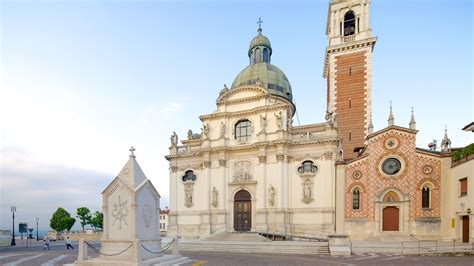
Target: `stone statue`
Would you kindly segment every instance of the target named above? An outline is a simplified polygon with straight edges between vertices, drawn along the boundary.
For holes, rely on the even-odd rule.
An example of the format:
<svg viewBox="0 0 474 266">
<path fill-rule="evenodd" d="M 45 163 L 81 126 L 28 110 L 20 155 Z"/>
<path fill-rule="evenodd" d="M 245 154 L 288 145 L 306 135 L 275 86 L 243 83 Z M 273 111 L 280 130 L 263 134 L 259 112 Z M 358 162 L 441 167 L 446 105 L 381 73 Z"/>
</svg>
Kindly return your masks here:
<svg viewBox="0 0 474 266">
<path fill-rule="evenodd" d="M 211 203 L 213 207 L 217 207 L 218 205 L 218 192 L 216 188 L 214 187 L 213 186 L 212 197 L 212 201 Z"/>
<path fill-rule="evenodd" d="M 176 133 L 176 132 L 173 131 L 173 133 L 170 138 L 171 142 L 171 146 L 174 147 L 176 147 L 178 142 L 178 137 Z"/>
<path fill-rule="evenodd" d="M 282 125 L 282 111 L 278 112 L 280 113 L 274 113 L 274 114 L 276 118 L 276 122 L 278 129 L 281 129 Z"/>
<path fill-rule="evenodd" d="M 191 140 L 193 137 L 193 133 L 191 129 L 189 129 L 187 135 L 188 140 Z"/>
<path fill-rule="evenodd" d="M 312 198 L 312 191 L 311 184 L 305 183 L 303 189 L 303 200 L 306 204 L 307 203 L 311 202 Z"/>
<path fill-rule="evenodd" d="M 225 137 L 225 123 L 222 121 L 220 125 L 220 137 L 223 138 Z"/>
<path fill-rule="evenodd" d="M 273 186 L 271 184 L 268 190 L 268 199 L 270 206 L 274 206 L 275 202 L 275 190 Z"/>
<path fill-rule="evenodd" d="M 186 183 L 185 186 L 185 201 L 184 205 L 189 208 L 189 207 L 193 206 L 193 183 Z"/>
<path fill-rule="evenodd" d="M 203 129 L 202 127 L 203 134 L 203 138 L 206 139 L 209 137 L 209 126 L 206 122 L 204 125 L 203 123 Z"/>
<path fill-rule="evenodd" d="M 264 132 L 267 124 L 267 116 L 265 113 L 265 116 L 261 115 L 260 116 L 260 124 L 261 132 Z"/>
<path fill-rule="evenodd" d="M 290 133 L 292 125 L 293 121 L 293 119 L 289 118 L 287 121 L 287 129 Z"/>
<path fill-rule="evenodd" d="M 326 118 L 326 123 L 333 128 L 337 128 L 337 119 L 336 121 L 337 114 L 334 114 L 336 113 L 326 111 L 325 120 Z"/>
<path fill-rule="evenodd" d="M 219 96 L 220 96 L 230 90 L 228 88 L 225 83 L 223 89 L 219 91 Z"/>
</svg>

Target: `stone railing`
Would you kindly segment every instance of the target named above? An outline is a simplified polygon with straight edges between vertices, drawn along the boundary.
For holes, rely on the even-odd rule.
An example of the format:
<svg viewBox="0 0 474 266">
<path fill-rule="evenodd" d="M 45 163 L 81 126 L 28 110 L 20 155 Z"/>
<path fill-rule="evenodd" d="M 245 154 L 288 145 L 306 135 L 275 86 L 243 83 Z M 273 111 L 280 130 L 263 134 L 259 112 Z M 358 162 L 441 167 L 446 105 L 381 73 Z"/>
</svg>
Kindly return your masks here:
<svg viewBox="0 0 474 266">
<path fill-rule="evenodd" d="M 292 140 L 295 141 L 303 141 L 317 139 L 323 138 L 325 135 L 325 131 L 306 131 L 308 132 L 303 132 L 293 133 L 292 136 Z"/>
<path fill-rule="evenodd" d="M 351 35 L 349 36 L 343 36 L 341 37 L 343 42 L 350 42 L 355 40 L 355 35 Z"/>
</svg>

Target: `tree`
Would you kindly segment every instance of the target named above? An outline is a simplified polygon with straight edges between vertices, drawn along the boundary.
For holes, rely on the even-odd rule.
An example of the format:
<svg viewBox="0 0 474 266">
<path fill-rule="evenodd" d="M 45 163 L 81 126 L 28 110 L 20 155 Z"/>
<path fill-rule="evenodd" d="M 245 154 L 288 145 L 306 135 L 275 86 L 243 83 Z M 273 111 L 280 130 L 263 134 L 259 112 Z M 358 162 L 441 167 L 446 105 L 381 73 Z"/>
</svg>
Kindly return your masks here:
<svg viewBox="0 0 474 266">
<path fill-rule="evenodd" d="M 74 224 L 76 220 L 70 216 L 69 212 L 62 208 L 58 208 L 52 216 L 50 220 L 50 227 L 56 231 L 61 232 L 65 230 L 70 230 Z"/>
<path fill-rule="evenodd" d="M 98 211 L 96 211 L 90 221 L 90 225 L 94 227 L 97 231 L 97 229 L 102 229 L 103 227 L 103 213 Z"/>
<path fill-rule="evenodd" d="M 90 224 L 92 217 L 92 215 L 89 209 L 90 208 L 85 207 L 81 207 L 76 210 L 77 216 L 80 220 L 80 222 L 82 227 L 82 231 L 86 231 L 84 230 L 85 225 Z"/>
</svg>

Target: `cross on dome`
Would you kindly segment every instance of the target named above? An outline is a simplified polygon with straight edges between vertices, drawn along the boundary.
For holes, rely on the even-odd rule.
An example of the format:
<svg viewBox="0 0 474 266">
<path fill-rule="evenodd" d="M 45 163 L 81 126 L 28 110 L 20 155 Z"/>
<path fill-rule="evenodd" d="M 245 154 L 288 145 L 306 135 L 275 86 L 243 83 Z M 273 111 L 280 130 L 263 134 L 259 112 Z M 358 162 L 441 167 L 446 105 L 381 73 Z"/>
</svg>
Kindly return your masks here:
<svg viewBox="0 0 474 266">
<path fill-rule="evenodd" d="M 259 25 L 258 32 L 260 33 L 262 31 L 261 24 L 264 22 L 260 19 L 262 18 L 260 16 L 257 22 L 255 22 Z"/>
<path fill-rule="evenodd" d="M 135 154 L 134 156 L 134 151 L 136 150 L 132 145 L 130 149 L 129 148 L 130 153 L 131 151 L 130 158 L 136 158 Z"/>
</svg>

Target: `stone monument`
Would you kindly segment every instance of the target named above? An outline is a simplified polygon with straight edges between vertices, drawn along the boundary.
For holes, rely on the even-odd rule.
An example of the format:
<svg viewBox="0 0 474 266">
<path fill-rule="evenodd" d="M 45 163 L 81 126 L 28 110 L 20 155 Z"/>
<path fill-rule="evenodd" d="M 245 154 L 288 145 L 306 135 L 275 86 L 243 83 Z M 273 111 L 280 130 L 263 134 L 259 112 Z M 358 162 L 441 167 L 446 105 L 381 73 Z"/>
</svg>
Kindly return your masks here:
<svg viewBox="0 0 474 266">
<path fill-rule="evenodd" d="M 160 196 L 150 180 L 148 180 L 137 162 L 134 153 L 135 149 L 131 147 L 129 159 L 118 175 L 105 189 L 102 193 L 103 199 L 103 234 L 98 258 L 89 259 L 87 255 L 87 242 L 80 240 L 78 260 L 74 264 L 79 265 L 150 265 L 168 262 L 178 259 L 182 261 L 184 257 L 173 255 L 162 255 L 159 226 Z"/>
</svg>

